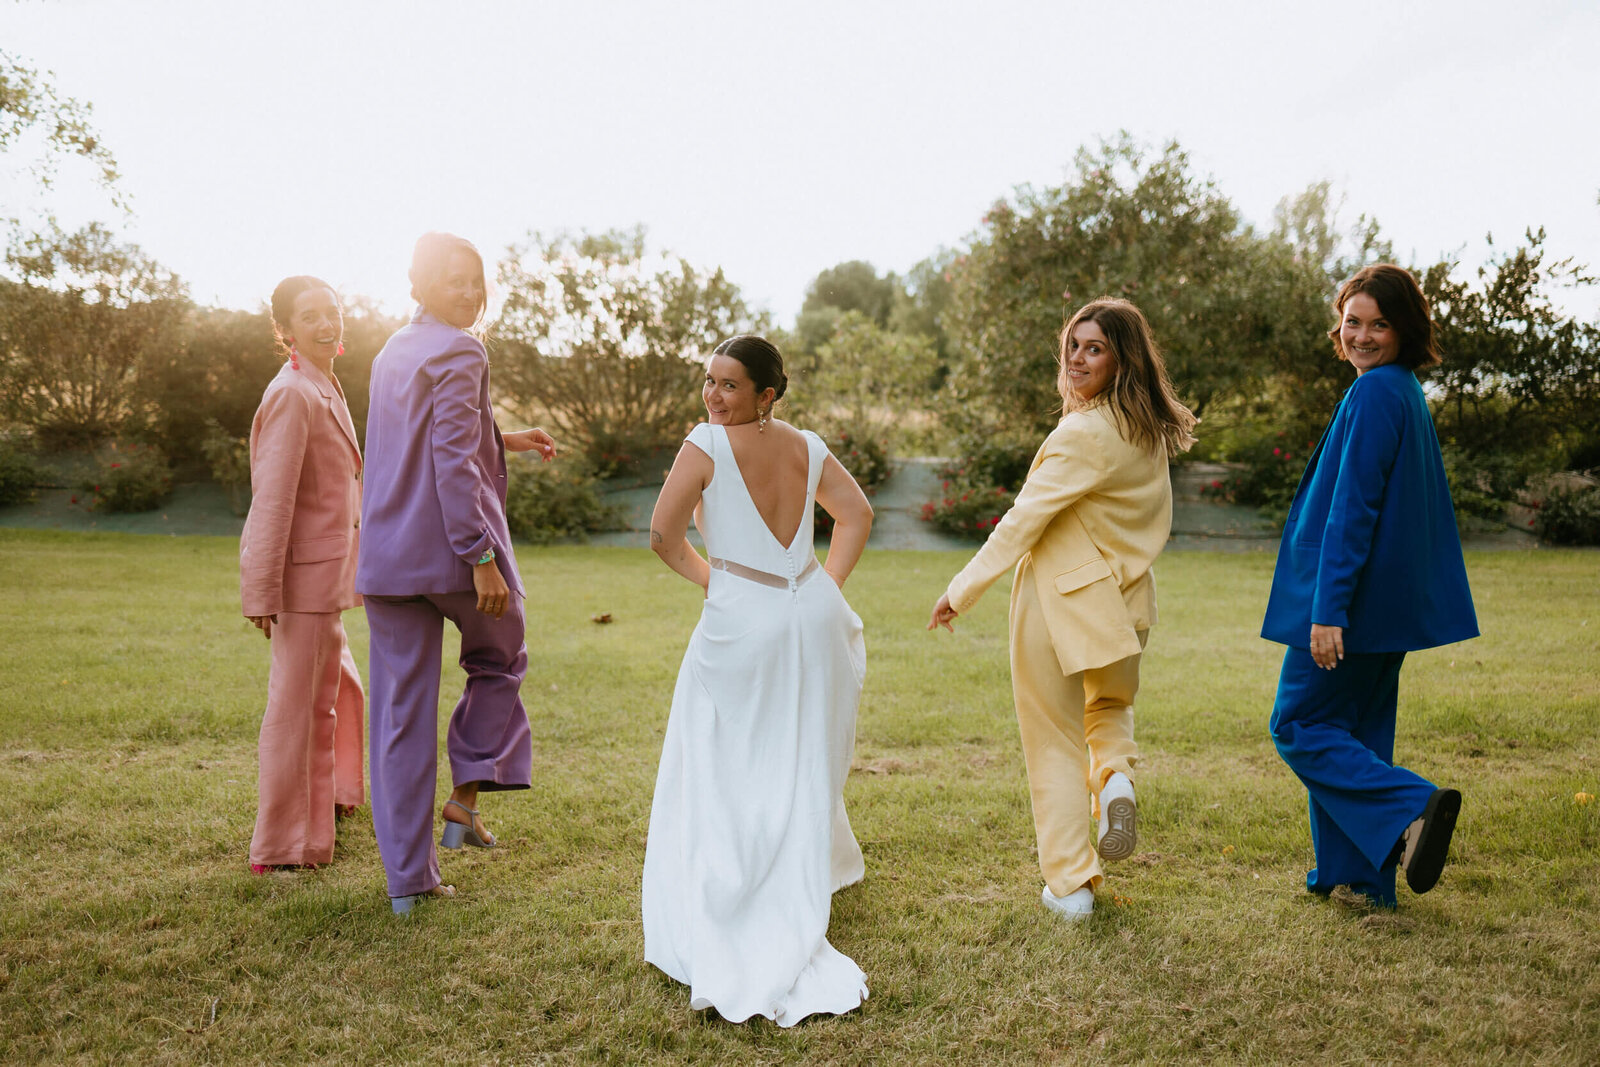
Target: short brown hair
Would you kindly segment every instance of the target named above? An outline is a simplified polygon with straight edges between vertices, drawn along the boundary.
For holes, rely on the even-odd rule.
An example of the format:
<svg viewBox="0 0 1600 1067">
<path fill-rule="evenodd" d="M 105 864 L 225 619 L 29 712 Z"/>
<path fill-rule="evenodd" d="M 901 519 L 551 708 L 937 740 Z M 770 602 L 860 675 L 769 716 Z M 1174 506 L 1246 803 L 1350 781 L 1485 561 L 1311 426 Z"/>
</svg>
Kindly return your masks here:
<svg viewBox="0 0 1600 1067">
<path fill-rule="evenodd" d="M 1108 401 L 1117 426 L 1127 440 L 1147 448 L 1161 448 L 1169 458 L 1187 450 L 1196 442 L 1191 429 L 1200 421 L 1179 401 L 1168 376 L 1162 355 L 1144 315 L 1132 302 L 1119 298 L 1101 297 L 1080 308 L 1063 327 L 1059 340 L 1059 361 L 1065 363 L 1073 331 L 1081 322 L 1092 321 L 1101 329 L 1110 346 L 1114 364 L 1113 381 L 1103 394 L 1086 403 L 1068 391 L 1063 404 L 1068 413 L 1104 399 Z"/>
<path fill-rule="evenodd" d="M 1355 294 L 1364 293 L 1376 301 L 1380 312 L 1400 336 L 1400 347 L 1395 361 L 1414 371 L 1435 366 L 1443 361 L 1437 346 L 1427 300 L 1411 272 L 1393 264 L 1383 263 L 1365 267 L 1342 285 L 1335 298 L 1336 323 L 1328 333 L 1338 360 L 1349 360 L 1340 338 L 1345 305 Z"/>
</svg>

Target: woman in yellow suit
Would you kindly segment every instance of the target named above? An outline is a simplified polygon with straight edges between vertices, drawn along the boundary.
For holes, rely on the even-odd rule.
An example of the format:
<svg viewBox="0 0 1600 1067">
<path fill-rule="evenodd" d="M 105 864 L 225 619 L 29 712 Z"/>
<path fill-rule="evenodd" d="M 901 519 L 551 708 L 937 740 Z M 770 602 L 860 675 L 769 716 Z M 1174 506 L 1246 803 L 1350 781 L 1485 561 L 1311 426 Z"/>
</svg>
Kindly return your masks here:
<svg viewBox="0 0 1600 1067">
<path fill-rule="evenodd" d="M 1099 860 L 1124 858 L 1134 851 L 1136 824 L 1131 772 L 1137 761 L 1132 709 L 1142 648 L 1157 615 L 1152 564 L 1169 538 L 1172 506 L 1167 460 L 1191 446 L 1196 418 L 1176 397 L 1146 320 L 1133 303 L 1104 297 L 1081 308 L 1061 332 L 1058 383 L 1064 414 L 1038 451 L 1015 503 L 934 607 L 928 628 L 951 627 L 1005 571 L 1016 568 L 1010 606 L 1010 652 L 1014 697 L 1025 754 L 1047 907 L 1071 920 L 1092 914 L 1094 888 L 1104 879 Z M 1095 798 L 1099 808 L 1099 840 L 1090 833 Z"/>
</svg>

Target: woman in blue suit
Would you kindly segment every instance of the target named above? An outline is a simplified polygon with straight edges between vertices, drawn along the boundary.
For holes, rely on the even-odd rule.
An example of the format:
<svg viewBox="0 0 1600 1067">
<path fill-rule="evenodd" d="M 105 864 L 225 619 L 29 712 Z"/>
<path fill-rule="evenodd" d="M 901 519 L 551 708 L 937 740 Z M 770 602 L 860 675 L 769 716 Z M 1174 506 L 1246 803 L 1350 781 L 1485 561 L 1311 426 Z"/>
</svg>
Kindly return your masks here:
<svg viewBox="0 0 1600 1067">
<path fill-rule="evenodd" d="M 1307 874 L 1308 890 L 1325 895 L 1341 883 L 1383 906 L 1394 906 L 1397 866 L 1417 894 L 1432 888 L 1442 871 L 1462 797 L 1392 763 L 1399 672 L 1406 653 L 1474 637 L 1479 634 L 1436 433 L 1415 371 L 1440 363 L 1426 300 L 1410 273 L 1391 264 L 1367 266 L 1341 287 L 1335 302 L 1340 324 L 1329 332 L 1337 356 L 1350 362 L 1358 372 L 1306 467 L 1285 525 L 1261 636 L 1287 645 L 1270 729 L 1279 754 L 1307 787 L 1316 867 Z"/>
</svg>

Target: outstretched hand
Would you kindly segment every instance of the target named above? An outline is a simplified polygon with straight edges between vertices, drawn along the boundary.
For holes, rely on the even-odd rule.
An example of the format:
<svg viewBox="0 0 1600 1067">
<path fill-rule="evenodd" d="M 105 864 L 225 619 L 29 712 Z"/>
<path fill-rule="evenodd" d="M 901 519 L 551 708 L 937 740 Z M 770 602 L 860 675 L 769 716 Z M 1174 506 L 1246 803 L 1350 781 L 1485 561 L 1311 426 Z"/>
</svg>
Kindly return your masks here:
<svg viewBox="0 0 1600 1067">
<path fill-rule="evenodd" d="M 507 449 L 514 452 L 539 451 L 542 460 L 548 462 L 556 457 L 556 446 L 552 437 L 542 429 L 534 428 L 502 434 Z"/>
<path fill-rule="evenodd" d="M 933 609 L 930 620 L 926 629 L 931 631 L 940 626 L 953 633 L 952 623 L 958 613 L 951 607 L 947 593 L 939 598 Z"/>
</svg>

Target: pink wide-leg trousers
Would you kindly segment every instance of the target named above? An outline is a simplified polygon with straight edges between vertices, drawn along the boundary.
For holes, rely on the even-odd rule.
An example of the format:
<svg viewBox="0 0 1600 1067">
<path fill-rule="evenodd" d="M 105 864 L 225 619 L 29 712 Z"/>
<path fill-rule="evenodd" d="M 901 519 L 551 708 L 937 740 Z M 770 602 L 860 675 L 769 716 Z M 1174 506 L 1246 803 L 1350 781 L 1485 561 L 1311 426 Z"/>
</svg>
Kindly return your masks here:
<svg viewBox="0 0 1600 1067">
<path fill-rule="evenodd" d="M 365 722 L 365 696 L 339 613 L 279 612 L 271 634 L 272 657 L 267 704 L 258 743 L 259 807 L 250 849 L 250 863 L 265 865 L 323 864 L 333 860 L 335 805 L 358 805 L 364 802 L 363 758 Z"/>
</svg>

